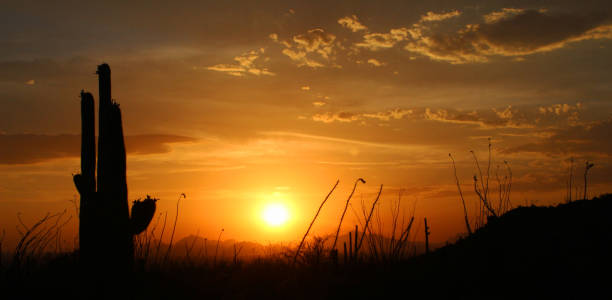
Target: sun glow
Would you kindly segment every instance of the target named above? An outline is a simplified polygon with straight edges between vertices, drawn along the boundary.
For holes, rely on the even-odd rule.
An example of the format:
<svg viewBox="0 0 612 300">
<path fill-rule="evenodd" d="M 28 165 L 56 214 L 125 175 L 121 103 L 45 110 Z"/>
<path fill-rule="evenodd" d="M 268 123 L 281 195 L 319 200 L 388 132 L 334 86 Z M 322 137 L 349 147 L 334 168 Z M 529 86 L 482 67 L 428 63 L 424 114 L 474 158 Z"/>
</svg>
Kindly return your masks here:
<svg viewBox="0 0 612 300">
<path fill-rule="evenodd" d="M 284 225 L 288 221 L 289 217 L 289 212 L 286 206 L 280 203 L 271 203 L 264 206 L 262 217 L 266 224 L 272 227 L 278 227 Z"/>
</svg>

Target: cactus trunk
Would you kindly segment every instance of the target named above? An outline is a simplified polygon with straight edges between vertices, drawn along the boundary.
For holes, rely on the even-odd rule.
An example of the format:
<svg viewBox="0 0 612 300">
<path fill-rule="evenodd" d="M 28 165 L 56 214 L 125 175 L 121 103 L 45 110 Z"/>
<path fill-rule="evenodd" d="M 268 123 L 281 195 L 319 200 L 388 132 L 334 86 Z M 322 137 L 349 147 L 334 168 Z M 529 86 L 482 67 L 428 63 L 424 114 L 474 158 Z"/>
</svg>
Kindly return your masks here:
<svg viewBox="0 0 612 300">
<path fill-rule="evenodd" d="M 77 178 L 81 179 L 79 183 L 81 186 L 79 190 L 81 196 L 79 216 L 79 224 L 80 228 L 79 233 L 80 249 L 81 253 L 85 258 L 93 252 L 96 248 L 94 244 L 96 236 L 96 225 L 94 213 L 96 182 L 95 172 L 96 168 L 95 129 L 94 99 L 90 93 L 86 93 L 82 90 L 81 95 L 81 121 L 82 125 L 81 150 L 81 176 L 74 179 L 77 183 Z"/>
<path fill-rule="evenodd" d="M 81 196 L 80 223 L 79 233 L 81 258 L 87 267 L 100 267 L 107 270 L 122 271 L 129 270 L 133 264 L 134 256 L 133 235 L 145 230 L 154 214 L 156 199 L 148 197 L 143 202 L 135 201 L 132 213 L 134 220 L 130 219 L 127 196 L 126 155 L 122 124 L 121 111 L 118 104 L 111 100 L 110 66 L 103 64 L 96 69 L 99 76 L 99 128 L 97 162 L 97 179 L 95 175 L 96 166 L 94 100 L 90 93 L 81 92 L 82 137 L 81 154 L 81 173 L 74 176 L 75 184 Z"/>
</svg>

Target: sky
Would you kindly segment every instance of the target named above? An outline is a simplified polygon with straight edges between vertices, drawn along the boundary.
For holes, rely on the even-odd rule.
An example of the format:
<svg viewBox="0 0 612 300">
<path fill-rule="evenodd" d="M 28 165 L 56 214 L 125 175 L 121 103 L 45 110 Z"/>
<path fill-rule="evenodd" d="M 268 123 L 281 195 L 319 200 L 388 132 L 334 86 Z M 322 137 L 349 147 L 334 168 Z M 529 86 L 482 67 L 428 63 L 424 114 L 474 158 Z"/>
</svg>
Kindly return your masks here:
<svg viewBox="0 0 612 300">
<path fill-rule="evenodd" d="M 6 241 L 18 239 L 18 216 L 29 225 L 46 214 L 65 211 L 74 218 L 65 226 L 67 244 L 78 229 L 74 210 L 79 198 L 71 178 L 80 169 L 80 90 L 92 91 L 97 101 L 96 65 L 107 62 L 112 70 L 113 97 L 121 106 L 127 146 L 129 201 L 150 195 L 159 199 L 158 212 L 173 219 L 181 192 L 187 196 L 180 201 L 177 237 L 197 234 L 214 239 L 223 228 L 223 238 L 263 242 L 288 242 L 300 240 L 321 202 L 337 180 L 341 180 L 313 228 L 313 234 L 324 235 L 335 231 L 346 200 L 357 178 L 365 178 L 366 184 L 359 184 L 343 225 L 343 232 L 362 222 L 363 208 L 369 209 L 382 183 L 383 189 L 378 207 L 381 223 L 389 225 L 390 210 L 400 201 L 400 211 L 407 217 L 414 215 L 419 229 L 427 216 L 432 241 L 443 242 L 465 233 L 463 211 L 449 154 L 453 155 L 471 221 L 480 213 L 473 178 L 477 171 L 471 150 L 486 171 L 489 138 L 492 146 L 490 199 L 498 199 L 496 175 L 507 176 L 504 160 L 512 171 L 511 201 L 513 206 L 558 204 L 565 201 L 570 168 L 575 176 L 573 190 L 583 195 L 585 161 L 595 163 L 588 176 L 588 196 L 612 191 L 612 143 L 608 136 L 612 129 L 612 4 L 608 1 L 172 1 L 0 1 L 0 228 L 6 232 Z M 288 222 L 273 228 L 262 221 L 262 209 L 270 203 L 281 203 L 288 208 Z"/>
</svg>

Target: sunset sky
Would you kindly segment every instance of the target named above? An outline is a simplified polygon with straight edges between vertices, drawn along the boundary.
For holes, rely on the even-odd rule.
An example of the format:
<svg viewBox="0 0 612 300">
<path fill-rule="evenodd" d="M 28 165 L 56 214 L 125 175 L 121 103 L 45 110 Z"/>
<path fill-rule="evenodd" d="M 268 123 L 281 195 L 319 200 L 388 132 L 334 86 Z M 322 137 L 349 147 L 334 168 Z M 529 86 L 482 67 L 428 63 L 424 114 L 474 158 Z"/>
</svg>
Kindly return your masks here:
<svg viewBox="0 0 612 300">
<path fill-rule="evenodd" d="M 427 216 L 433 242 L 443 242 L 464 232 L 463 211 L 448 153 L 453 154 L 471 218 L 478 213 L 472 177 L 476 173 L 470 150 L 474 150 L 482 166 L 486 163 L 488 137 L 493 145 L 492 175 L 505 159 L 513 171 L 512 204 L 519 205 L 563 203 L 570 157 L 574 157 L 576 188 L 582 189 L 585 160 L 595 162 L 589 173 L 589 197 L 612 191 L 612 11 L 611 1 L 265 1 L 128 1 L 22 1 L 0 2 L 0 227 L 6 231 L 8 241 L 17 238 L 18 212 L 30 224 L 48 212 L 75 211 L 72 201 L 79 198 L 70 176 L 80 169 L 80 90 L 91 91 L 98 102 L 96 66 L 106 61 L 112 69 L 112 97 L 121 104 L 128 154 L 129 201 L 149 195 L 160 199 L 157 210 L 172 220 L 180 193 L 187 194 L 181 201 L 176 237 L 198 234 L 214 239 L 223 227 L 223 238 L 264 242 L 299 241 L 319 205 L 338 178 L 341 183 L 324 208 L 312 232 L 321 235 L 334 232 L 347 197 L 357 177 L 368 182 L 358 187 L 344 223 L 346 231 L 357 223 L 353 209 L 361 213 L 361 199 L 370 206 L 380 185 L 384 184 L 380 207 L 383 219 L 402 190 L 402 209 L 409 215 L 414 211 L 418 224 Z M 265 205 L 281 202 L 290 214 L 284 226 L 272 227 L 262 217 Z M 66 237 L 76 230 L 75 221 L 66 225 Z"/>
</svg>

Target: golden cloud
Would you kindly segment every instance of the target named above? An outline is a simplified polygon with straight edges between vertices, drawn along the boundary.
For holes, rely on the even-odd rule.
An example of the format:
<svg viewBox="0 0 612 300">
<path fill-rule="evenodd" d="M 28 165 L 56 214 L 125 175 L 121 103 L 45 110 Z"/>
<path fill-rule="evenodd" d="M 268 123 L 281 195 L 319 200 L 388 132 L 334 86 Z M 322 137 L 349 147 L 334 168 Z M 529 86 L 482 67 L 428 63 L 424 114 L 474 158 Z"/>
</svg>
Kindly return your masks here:
<svg viewBox="0 0 612 300">
<path fill-rule="evenodd" d="M 421 17 L 420 22 L 429 22 L 440 21 L 459 16 L 461 15 L 461 12 L 457 10 L 455 10 L 445 13 L 435 13 L 430 11 L 426 14 L 422 16 Z"/>
<path fill-rule="evenodd" d="M 338 20 L 338 23 L 344 27 L 351 30 L 353 32 L 355 32 L 363 30 L 367 30 L 367 27 L 360 23 L 356 15 L 353 15 L 349 17 L 349 16 L 342 18 Z"/>
<path fill-rule="evenodd" d="M 340 122 L 344 122 L 346 123 L 356 121 L 362 121 L 366 119 L 376 119 L 382 121 L 388 121 L 394 119 L 398 120 L 403 118 L 414 114 L 414 110 L 410 109 L 403 109 L 397 108 L 382 112 L 364 113 L 340 112 L 333 113 L 329 112 L 324 113 L 316 114 L 311 118 L 315 121 L 326 123 Z"/>
<path fill-rule="evenodd" d="M 494 108 L 489 111 L 473 111 L 465 112 L 456 110 L 444 109 L 439 109 L 435 110 L 428 108 L 425 109 L 424 118 L 428 120 L 443 122 L 447 123 L 476 125 L 482 128 L 532 128 L 535 126 L 533 122 L 517 109 L 513 109 L 511 105 L 502 110 L 499 110 Z"/>
<path fill-rule="evenodd" d="M 368 33 L 363 36 L 363 42 L 357 43 L 356 42 L 355 46 L 368 49 L 374 51 L 381 49 L 391 48 L 398 43 L 407 39 L 409 35 L 409 30 L 406 28 L 395 28 L 397 29 L 392 29 L 387 33 Z"/>
<path fill-rule="evenodd" d="M 265 75 L 272 76 L 276 74 L 270 72 L 267 68 L 255 65 L 255 62 L 265 51 L 264 47 L 257 50 L 253 50 L 246 52 L 241 55 L 234 57 L 234 59 L 238 64 L 220 64 L 212 66 L 205 68 L 208 70 L 222 72 L 226 73 L 230 75 L 239 77 L 244 76 L 248 74 L 257 75 L 255 76 Z"/>
<path fill-rule="evenodd" d="M 369 58 L 367 62 L 372 65 L 378 67 L 383 66 L 386 64 L 384 63 L 379 61 L 379 60 L 372 58 L 370 60 Z"/>
<path fill-rule="evenodd" d="M 490 13 L 483 16 L 485 23 L 494 23 L 522 13 L 526 10 L 525 9 L 515 8 L 502 8 L 502 10 L 500 11 L 495 11 Z"/>
<path fill-rule="evenodd" d="M 320 28 L 316 28 L 307 31 L 306 33 L 300 34 L 293 36 L 291 42 L 279 40 L 277 35 L 270 35 L 271 39 L 285 47 L 282 51 L 282 53 L 289 57 L 291 60 L 297 63 L 298 67 L 305 66 L 313 68 L 328 66 L 338 66 L 334 63 L 337 44 L 336 43 L 336 36 Z"/>
</svg>

